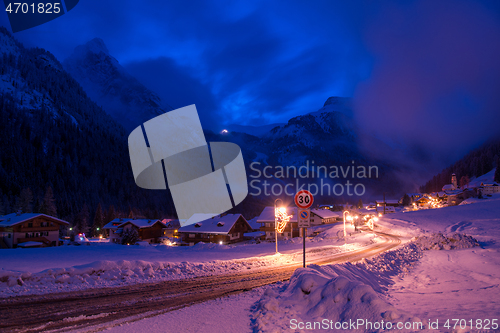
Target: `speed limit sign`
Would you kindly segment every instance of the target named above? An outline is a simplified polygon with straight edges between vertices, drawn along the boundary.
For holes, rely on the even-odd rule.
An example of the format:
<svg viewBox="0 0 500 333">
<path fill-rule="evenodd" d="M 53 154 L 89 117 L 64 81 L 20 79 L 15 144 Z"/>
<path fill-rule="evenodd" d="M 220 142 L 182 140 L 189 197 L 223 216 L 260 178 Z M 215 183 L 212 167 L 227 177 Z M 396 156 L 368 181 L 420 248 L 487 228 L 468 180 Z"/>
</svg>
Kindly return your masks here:
<svg viewBox="0 0 500 333">
<path fill-rule="evenodd" d="M 313 202 L 313 196 L 309 191 L 305 190 L 300 190 L 302 191 L 297 192 L 294 199 L 295 203 L 297 207 L 302 209 L 306 209 L 312 206 Z"/>
</svg>

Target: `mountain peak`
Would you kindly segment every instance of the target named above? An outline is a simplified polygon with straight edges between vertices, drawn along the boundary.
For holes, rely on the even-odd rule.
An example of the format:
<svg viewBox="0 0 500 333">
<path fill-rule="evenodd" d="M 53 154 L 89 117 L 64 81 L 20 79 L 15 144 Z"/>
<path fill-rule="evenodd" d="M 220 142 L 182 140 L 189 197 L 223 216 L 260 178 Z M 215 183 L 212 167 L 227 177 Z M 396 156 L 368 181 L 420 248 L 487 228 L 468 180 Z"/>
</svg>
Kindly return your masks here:
<svg viewBox="0 0 500 333">
<path fill-rule="evenodd" d="M 78 81 L 89 97 L 103 107 L 105 111 L 128 130 L 132 129 L 157 115 L 164 113 L 161 100 L 157 94 L 149 90 L 136 79 L 129 74 L 109 52 L 103 40 L 99 38 L 94 38 L 85 44 L 76 47 L 73 53 L 63 63 L 64 69 Z"/>
<path fill-rule="evenodd" d="M 109 52 L 104 42 L 101 38 L 95 38 L 82 45 L 78 46 L 77 48 L 83 47 L 82 48 L 86 50 L 84 51 L 91 52 L 97 54 L 101 52 L 105 53 L 105 54 L 109 55 Z"/>
<path fill-rule="evenodd" d="M 326 102 L 325 102 L 323 107 L 327 106 L 328 105 L 338 105 L 336 104 L 344 105 L 350 100 L 348 99 L 350 98 L 333 96 L 334 97 L 329 97 Z"/>
</svg>

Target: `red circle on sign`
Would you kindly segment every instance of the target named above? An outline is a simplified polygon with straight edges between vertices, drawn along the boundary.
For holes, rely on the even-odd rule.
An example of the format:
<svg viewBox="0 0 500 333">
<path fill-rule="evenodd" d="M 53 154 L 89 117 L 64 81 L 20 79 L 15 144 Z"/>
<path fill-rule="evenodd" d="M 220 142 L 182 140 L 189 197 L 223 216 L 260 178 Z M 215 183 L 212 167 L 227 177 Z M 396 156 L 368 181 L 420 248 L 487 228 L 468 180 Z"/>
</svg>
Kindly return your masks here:
<svg viewBox="0 0 500 333">
<path fill-rule="evenodd" d="M 312 195 L 309 191 L 305 190 L 300 190 L 302 191 L 297 192 L 294 199 L 296 206 L 303 209 L 306 209 L 312 206 L 314 200 Z"/>
</svg>

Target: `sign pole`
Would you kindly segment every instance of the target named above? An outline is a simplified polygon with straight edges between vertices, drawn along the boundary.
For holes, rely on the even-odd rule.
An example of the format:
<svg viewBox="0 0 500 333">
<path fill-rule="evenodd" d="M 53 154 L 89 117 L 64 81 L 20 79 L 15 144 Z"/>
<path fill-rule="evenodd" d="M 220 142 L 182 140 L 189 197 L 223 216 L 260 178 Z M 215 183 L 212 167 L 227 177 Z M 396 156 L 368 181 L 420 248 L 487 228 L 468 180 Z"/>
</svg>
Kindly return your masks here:
<svg viewBox="0 0 500 333">
<path fill-rule="evenodd" d="M 311 225 L 310 215 L 311 213 L 309 208 L 312 206 L 313 200 L 313 196 L 310 192 L 305 190 L 300 190 L 295 196 L 294 200 L 296 205 L 298 209 L 298 218 L 297 216 L 298 223 L 298 227 L 302 229 L 303 239 L 303 267 L 306 268 L 306 239 L 307 227 L 310 227 Z"/>
<path fill-rule="evenodd" d="M 307 228 L 302 228 L 303 234 L 303 266 L 305 269 L 306 265 L 306 246 L 305 244 Z"/>
</svg>

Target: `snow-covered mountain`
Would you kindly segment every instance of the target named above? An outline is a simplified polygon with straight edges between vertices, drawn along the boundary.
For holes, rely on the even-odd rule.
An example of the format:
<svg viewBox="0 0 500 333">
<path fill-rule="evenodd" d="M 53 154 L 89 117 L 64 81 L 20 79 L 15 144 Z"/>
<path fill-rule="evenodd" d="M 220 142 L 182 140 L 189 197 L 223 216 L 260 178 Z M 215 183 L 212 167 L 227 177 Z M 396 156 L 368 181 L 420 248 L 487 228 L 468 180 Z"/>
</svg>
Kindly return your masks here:
<svg viewBox="0 0 500 333">
<path fill-rule="evenodd" d="M 109 52 L 103 40 L 99 38 L 95 38 L 85 44 L 76 47 L 73 53 L 63 61 L 64 69 L 72 75 L 82 86 L 91 99 L 101 106 L 104 110 L 129 131 L 140 125 L 144 122 L 168 110 L 162 106 L 161 98 L 155 93 L 148 89 L 128 73 Z"/>
<path fill-rule="evenodd" d="M 26 48 L 11 35 L 8 30 L 0 26 L 0 214 L 16 212 L 22 191 L 29 188 L 33 196 L 34 209 L 50 185 L 53 191 L 59 217 L 72 222 L 81 210 L 92 216 L 99 202 L 104 207 L 114 206 L 114 210 L 127 211 L 132 208 L 142 212 L 160 210 L 169 205 L 169 215 L 173 214 L 173 207 L 168 198 L 159 198 L 159 194 L 136 187 L 128 157 L 127 134 L 123 127 L 87 96 L 81 85 L 66 72 L 61 64 L 51 53 L 39 48 Z"/>
<path fill-rule="evenodd" d="M 274 128 L 279 126 L 286 125 L 283 123 L 273 123 L 275 124 L 271 124 L 258 126 L 243 125 L 233 124 L 228 125 L 226 129 L 229 131 L 233 131 L 237 132 L 244 133 L 259 137 L 267 133 Z"/>
</svg>

